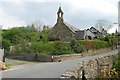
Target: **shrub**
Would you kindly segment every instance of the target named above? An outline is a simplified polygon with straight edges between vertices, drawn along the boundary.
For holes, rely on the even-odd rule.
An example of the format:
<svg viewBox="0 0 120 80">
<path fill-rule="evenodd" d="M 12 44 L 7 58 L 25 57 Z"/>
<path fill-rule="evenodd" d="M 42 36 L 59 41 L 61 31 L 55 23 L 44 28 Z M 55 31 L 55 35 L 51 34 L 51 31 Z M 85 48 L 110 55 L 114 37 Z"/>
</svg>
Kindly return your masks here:
<svg viewBox="0 0 120 80">
<path fill-rule="evenodd" d="M 117 46 L 118 42 L 118 39 L 116 38 L 110 38 L 109 40 L 109 44 L 112 46 Z"/>
<path fill-rule="evenodd" d="M 54 50 L 51 52 L 55 55 L 59 55 L 66 54 L 70 54 L 74 53 L 69 44 L 70 43 L 64 43 L 60 41 L 55 41 L 53 42 L 54 46 Z"/>
<path fill-rule="evenodd" d="M 100 37 L 95 36 L 94 39 L 98 39 Z"/>
<path fill-rule="evenodd" d="M 79 42 L 83 45 L 85 46 L 85 50 L 95 49 L 99 49 L 109 47 L 109 43 L 106 41 L 94 40 L 80 40 Z"/>
<path fill-rule="evenodd" d="M 84 51 L 84 47 L 83 46 L 78 40 L 72 39 L 70 43 L 71 48 L 73 49 L 75 53 L 80 53 Z"/>
<path fill-rule="evenodd" d="M 56 37 L 50 37 L 49 35 L 49 41 L 60 41 L 60 39 Z"/>
<path fill-rule="evenodd" d="M 96 49 L 106 48 L 109 47 L 109 43 L 106 41 L 102 41 L 96 40 Z"/>
<path fill-rule="evenodd" d="M 96 44 L 95 40 L 81 40 L 79 41 L 83 46 L 84 44 L 84 49 L 86 50 L 95 49 L 97 47 L 95 46 Z"/>
<path fill-rule="evenodd" d="M 88 36 L 88 39 L 91 40 L 93 38 L 90 36 Z"/>
<path fill-rule="evenodd" d="M 114 62 L 113 68 L 115 68 L 117 72 L 119 72 L 120 73 L 120 57 L 116 57 L 115 61 Z M 120 74 L 119 75 L 120 78 Z"/>
<path fill-rule="evenodd" d="M 48 42 L 48 38 L 49 40 L 48 35 L 47 33 L 42 33 L 40 36 L 40 40 L 44 42 Z"/>
<path fill-rule="evenodd" d="M 105 79 L 109 78 L 110 79 L 111 77 L 112 80 L 116 79 L 116 80 L 120 78 L 120 58 L 117 56 L 114 61 L 114 63 L 112 67 L 113 68 L 109 70 L 109 67 L 105 69 L 100 73 L 98 74 L 96 78 L 99 80 L 103 79 L 103 78 L 107 78 Z M 102 79 L 100 79 L 100 78 L 101 78 Z"/>
<path fill-rule="evenodd" d="M 51 54 L 51 52 L 53 49 L 53 45 L 50 43 L 36 42 L 32 42 L 30 48 L 29 48 L 31 53 L 38 54 L 48 54 L 46 55 Z"/>
</svg>

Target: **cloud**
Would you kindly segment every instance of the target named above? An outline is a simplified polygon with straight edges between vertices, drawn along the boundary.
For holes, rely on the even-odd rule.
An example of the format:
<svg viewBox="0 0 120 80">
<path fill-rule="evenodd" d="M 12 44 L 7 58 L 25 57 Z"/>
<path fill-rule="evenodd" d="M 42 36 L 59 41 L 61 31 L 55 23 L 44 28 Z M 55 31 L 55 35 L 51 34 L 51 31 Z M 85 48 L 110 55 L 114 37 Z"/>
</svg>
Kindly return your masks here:
<svg viewBox="0 0 120 80">
<path fill-rule="evenodd" d="M 22 2 L 66 2 L 68 0 L 3 0 L 3 2 L 13 2 L 17 3 Z"/>
<path fill-rule="evenodd" d="M 3 19 L 0 19 L 0 23 L 1 22 L 3 23 L 0 25 L 4 26 L 1 28 L 6 29 L 14 27 L 20 27 L 27 24 L 26 23 L 25 21 L 22 21 L 15 17 L 10 17 L 6 19 L 1 18 Z"/>
<path fill-rule="evenodd" d="M 4 26 L 2 28 L 6 29 L 9 28 L 13 27 L 18 26 L 26 25 L 26 22 L 24 21 L 22 21 L 18 18 L 20 17 L 10 16 L 5 12 L 4 11 L 1 7 L 0 9 L 0 17 L 1 15 L 0 20 L 1 24 L 0 25 Z"/>
<path fill-rule="evenodd" d="M 4 27 L 6 28 L 10 26 L 17 26 L 18 23 L 18 25 L 22 25 L 33 24 L 31 23 L 37 20 L 40 20 L 44 22 L 44 24 L 52 26 L 55 24 L 56 20 L 56 13 L 60 3 L 61 3 L 63 11 L 64 11 L 64 15 L 65 21 L 71 24 L 76 27 L 82 28 L 83 29 L 91 26 L 94 25 L 96 20 L 100 19 L 104 19 L 108 20 L 112 22 L 117 22 L 117 4 L 118 0 L 1 0 L 3 4 L 0 7 L 0 21 L 3 26 L 4 29 Z"/>
<path fill-rule="evenodd" d="M 118 24 L 114 24 L 108 31 L 108 33 L 111 33 L 109 34 L 114 33 L 115 33 L 117 29 L 118 32 Z"/>
<path fill-rule="evenodd" d="M 75 10 L 71 12 L 77 11 L 76 12 L 80 10 L 81 9 L 85 9 L 86 11 L 89 10 L 99 11 L 104 13 L 107 14 L 112 14 L 116 15 L 118 13 L 114 13 L 117 12 L 117 5 L 115 5 L 115 3 L 111 3 L 113 2 L 113 0 L 108 1 L 110 0 L 79 0 L 73 1 L 75 0 L 69 0 L 69 2 L 73 7 L 72 11 L 73 10 Z M 114 2 L 118 3 L 117 2 L 118 0 L 114 0 Z"/>
</svg>

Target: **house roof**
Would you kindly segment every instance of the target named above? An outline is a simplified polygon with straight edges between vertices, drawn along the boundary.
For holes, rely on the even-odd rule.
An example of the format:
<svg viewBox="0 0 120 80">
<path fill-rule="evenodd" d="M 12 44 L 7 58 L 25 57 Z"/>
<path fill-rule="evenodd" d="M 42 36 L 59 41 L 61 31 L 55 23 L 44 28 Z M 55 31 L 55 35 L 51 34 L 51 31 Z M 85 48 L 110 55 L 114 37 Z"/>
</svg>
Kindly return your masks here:
<svg viewBox="0 0 120 80">
<path fill-rule="evenodd" d="M 87 29 L 87 32 L 89 30 L 91 32 L 95 35 L 97 36 L 101 36 L 102 34 L 100 31 L 93 27 L 89 28 L 91 29 Z M 96 35 L 95 33 L 90 30 L 93 29 L 97 31 Z"/>
<path fill-rule="evenodd" d="M 97 32 L 102 34 L 100 31 L 93 27 L 89 28 L 92 29 L 93 29 L 97 31 Z"/>
<path fill-rule="evenodd" d="M 69 29 L 75 33 L 76 31 L 80 31 L 81 30 L 65 22 L 64 23 Z"/>
</svg>

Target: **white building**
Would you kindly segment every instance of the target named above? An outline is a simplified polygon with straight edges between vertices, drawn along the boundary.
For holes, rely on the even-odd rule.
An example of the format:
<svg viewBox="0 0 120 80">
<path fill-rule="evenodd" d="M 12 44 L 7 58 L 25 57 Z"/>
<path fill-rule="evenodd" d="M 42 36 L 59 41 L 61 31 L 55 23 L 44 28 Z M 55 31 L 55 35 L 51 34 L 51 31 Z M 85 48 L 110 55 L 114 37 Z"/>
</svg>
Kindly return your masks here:
<svg viewBox="0 0 120 80">
<path fill-rule="evenodd" d="M 92 40 L 94 37 L 103 37 L 103 34 L 99 31 L 93 27 L 91 27 L 91 28 L 86 30 L 87 35 L 86 33 L 87 36 L 91 36 Z"/>
</svg>

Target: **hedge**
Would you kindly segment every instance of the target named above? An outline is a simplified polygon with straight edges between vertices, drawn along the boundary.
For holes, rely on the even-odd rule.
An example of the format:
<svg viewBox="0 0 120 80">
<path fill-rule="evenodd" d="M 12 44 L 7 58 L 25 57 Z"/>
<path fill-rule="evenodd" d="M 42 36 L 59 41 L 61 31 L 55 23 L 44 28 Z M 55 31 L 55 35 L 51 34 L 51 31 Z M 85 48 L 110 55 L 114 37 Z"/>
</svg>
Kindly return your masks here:
<svg viewBox="0 0 120 80">
<path fill-rule="evenodd" d="M 94 49 L 98 49 L 105 48 L 109 47 L 109 43 L 106 41 L 94 40 L 80 40 L 79 42 L 84 45 L 85 45 L 85 49 L 87 50 Z"/>
<path fill-rule="evenodd" d="M 109 47 L 109 43 L 106 41 L 102 41 L 96 40 L 96 49 L 106 48 Z"/>
</svg>

